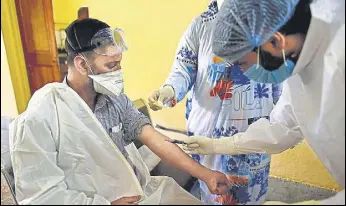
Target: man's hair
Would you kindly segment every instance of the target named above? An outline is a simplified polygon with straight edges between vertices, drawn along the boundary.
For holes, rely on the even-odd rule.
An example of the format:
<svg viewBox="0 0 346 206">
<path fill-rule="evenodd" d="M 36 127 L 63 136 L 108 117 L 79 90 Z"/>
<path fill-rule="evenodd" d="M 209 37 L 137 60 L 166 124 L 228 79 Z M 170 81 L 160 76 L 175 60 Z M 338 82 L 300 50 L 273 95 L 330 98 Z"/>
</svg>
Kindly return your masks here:
<svg viewBox="0 0 346 206">
<path fill-rule="evenodd" d="M 74 59 L 76 56 L 80 56 L 82 53 L 87 59 L 88 60 L 92 61 L 95 57 L 95 53 L 92 51 L 85 51 L 87 52 L 79 53 L 71 53 L 67 55 L 67 64 L 69 68 L 73 68 L 74 66 Z"/>
<path fill-rule="evenodd" d="M 310 5 L 312 2 L 312 0 L 300 0 L 295 9 L 295 11 L 293 15 L 287 23 L 279 29 L 279 32 L 284 33 L 282 34 L 288 35 L 300 33 L 303 34 L 307 34 L 311 20 L 311 14 Z"/>
<path fill-rule="evenodd" d="M 310 5 L 312 1 L 313 0 L 300 0 L 295 9 L 295 11 L 291 19 L 278 31 L 285 35 L 302 34 L 306 35 L 308 31 L 311 20 L 311 14 Z M 266 70 L 273 71 L 279 68 L 284 62 L 283 58 L 274 56 L 270 53 L 266 51 L 262 50 L 260 52 L 260 60 L 261 64 Z M 299 60 L 299 56 L 295 56 L 297 57 L 291 57 L 287 58 L 289 59 L 295 63 Z M 285 54 L 288 55 L 290 54 Z"/>
<path fill-rule="evenodd" d="M 67 63 L 69 67 L 74 67 L 74 58 L 82 53 L 89 59 L 94 57 L 93 48 L 91 44 L 91 41 L 94 35 L 101 30 L 109 27 L 109 25 L 99 20 L 90 18 L 82 19 L 73 21 L 65 30 L 66 33 L 65 48 L 68 54 L 67 57 Z"/>
</svg>

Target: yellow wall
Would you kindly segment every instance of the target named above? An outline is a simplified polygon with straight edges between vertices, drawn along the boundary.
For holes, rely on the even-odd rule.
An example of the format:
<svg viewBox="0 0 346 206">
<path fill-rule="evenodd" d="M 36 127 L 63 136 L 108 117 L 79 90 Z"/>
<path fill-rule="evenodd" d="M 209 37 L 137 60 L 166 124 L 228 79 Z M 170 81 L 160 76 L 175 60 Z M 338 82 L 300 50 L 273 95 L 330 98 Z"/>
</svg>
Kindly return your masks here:
<svg viewBox="0 0 346 206">
<path fill-rule="evenodd" d="M 56 28 L 62 28 L 70 23 L 76 18 L 78 8 L 82 6 L 88 6 L 90 17 L 97 18 L 106 22 L 113 27 L 120 27 L 125 31 L 129 45 L 129 50 L 125 53 L 124 58 L 123 67 L 125 75 L 125 90 L 131 99 L 142 97 L 146 99 L 149 94 L 155 89 L 159 88 L 164 81 L 170 71 L 177 43 L 183 32 L 194 16 L 205 10 L 209 0 L 95 0 L 53 0 L 54 17 L 56 24 Z M 327 188 L 339 188 L 326 170 L 306 144 L 302 144 L 295 149 L 273 157 L 272 168 L 272 175 L 302 182 Z M 184 111 L 185 111 L 183 102 L 173 109 L 167 110 L 157 113 L 152 112 L 153 119 L 158 122 L 180 128 L 185 128 Z"/>
<path fill-rule="evenodd" d="M 24 56 L 17 16 L 17 14 L 14 0 L 1 0 L 1 29 L 4 41 L 4 48 L 6 48 L 7 59 L 9 70 L 11 80 L 13 84 L 13 88 L 16 101 L 16 106 L 18 110 L 18 113 L 22 113 L 24 111 L 31 96 L 29 83 Z"/>
<path fill-rule="evenodd" d="M 12 82 L 11 78 L 10 73 L 5 46 L 4 44 L 2 30 L 1 33 L 1 116 L 17 117 L 18 113 L 15 96 Z"/>
<path fill-rule="evenodd" d="M 342 189 L 336 182 L 324 166 L 319 160 L 308 144 L 304 141 L 303 143 L 297 146 L 293 150 L 288 150 L 278 155 L 273 155 L 272 159 L 271 168 L 271 175 L 274 176 L 285 179 L 292 180 L 303 183 L 328 189 L 340 191 Z"/>
</svg>

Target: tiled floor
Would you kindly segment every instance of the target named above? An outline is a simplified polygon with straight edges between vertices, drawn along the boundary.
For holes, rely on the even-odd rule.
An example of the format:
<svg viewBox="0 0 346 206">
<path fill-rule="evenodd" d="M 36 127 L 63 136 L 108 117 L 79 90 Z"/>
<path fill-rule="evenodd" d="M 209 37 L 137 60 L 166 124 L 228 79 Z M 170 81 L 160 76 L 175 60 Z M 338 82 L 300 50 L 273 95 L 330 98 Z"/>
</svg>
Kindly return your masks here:
<svg viewBox="0 0 346 206">
<path fill-rule="evenodd" d="M 316 187 L 309 186 L 304 184 L 288 181 L 275 178 L 270 178 L 269 181 L 269 186 L 266 199 L 272 201 L 279 201 L 287 203 L 292 203 L 304 201 L 309 200 L 321 200 L 326 199 L 336 194 L 336 192 Z"/>
<path fill-rule="evenodd" d="M 5 181 L 5 180 L 2 174 L 1 175 L 1 205 L 15 205 L 15 202 L 12 196 L 10 189 L 4 181 Z"/>
</svg>

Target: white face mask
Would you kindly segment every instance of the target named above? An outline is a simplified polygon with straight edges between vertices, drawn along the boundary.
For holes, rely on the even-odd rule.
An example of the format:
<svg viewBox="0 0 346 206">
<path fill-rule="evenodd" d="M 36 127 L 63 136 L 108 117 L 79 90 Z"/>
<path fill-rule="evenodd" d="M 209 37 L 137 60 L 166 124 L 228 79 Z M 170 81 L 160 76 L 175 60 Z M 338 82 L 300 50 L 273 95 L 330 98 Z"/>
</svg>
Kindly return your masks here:
<svg viewBox="0 0 346 206">
<path fill-rule="evenodd" d="M 124 92 L 124 88 L 123 75 L 122 69 L 120 69 L 116 71 L 95 75 L 92 70 L 90 65 L 87 59 L 84 55 L 81 55 L 82 57 L 86 62 L 86 64 L 90 71 L 91 71 L 92 75 L 88 75 L 92 80 L 93 78 L 93 84 L 94 90 L 98 93 L 104 94 L 107 95 L 114 95 L 118 96 Z"/>
<path fill-rule="evenodd" d="M 121 69 L 116 71 L 112 72 L 105 73 L 97 75 L 89 75 L 90 78 L 93 79 L 93 85 L 96 92 L 99 93 L 109 95 L 116 95 L 116 96 L 121 94 L 124 92 L 124 88 L 123 73 Z"/>
</svg>

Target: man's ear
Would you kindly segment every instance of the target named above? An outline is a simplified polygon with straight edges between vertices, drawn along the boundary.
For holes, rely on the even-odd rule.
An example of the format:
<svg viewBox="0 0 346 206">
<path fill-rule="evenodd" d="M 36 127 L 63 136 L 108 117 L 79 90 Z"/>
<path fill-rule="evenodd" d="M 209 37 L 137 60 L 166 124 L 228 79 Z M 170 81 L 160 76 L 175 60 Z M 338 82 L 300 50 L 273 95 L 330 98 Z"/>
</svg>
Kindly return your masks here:
<svg viewBox="0 0 346 206">
<path fill-rule="evenodd" d="M 88 74 L 88 68 L 86 64 L 86 62 L 84 58 L 80 56 L 76 56 L 74 59 L 74 65 L 77 71 L 81 73 L 83 76 L 87 76 Z"/>
</svg>

